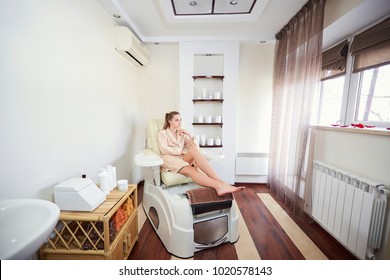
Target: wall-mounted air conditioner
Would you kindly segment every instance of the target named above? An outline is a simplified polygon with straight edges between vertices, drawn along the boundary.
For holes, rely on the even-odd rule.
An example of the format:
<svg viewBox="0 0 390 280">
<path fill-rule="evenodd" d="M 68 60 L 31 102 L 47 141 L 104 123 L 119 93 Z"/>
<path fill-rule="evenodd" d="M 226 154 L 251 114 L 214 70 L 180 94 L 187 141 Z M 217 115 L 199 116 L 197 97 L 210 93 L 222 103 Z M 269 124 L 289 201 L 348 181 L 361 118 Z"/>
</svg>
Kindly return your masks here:
<svg viewBox="0 0 390 280">
<path fill-rule="evenodd" d="M 124 26 L 115 26 L 114 36 L 115 44 L 115 50 L 117 51 L 130 62 L 137 66 L 146 66 L 149 61 L 149 54 L 147 50 L 144 46 L 138 39 L 131 31 L 131 30 Z"/>
</svg>

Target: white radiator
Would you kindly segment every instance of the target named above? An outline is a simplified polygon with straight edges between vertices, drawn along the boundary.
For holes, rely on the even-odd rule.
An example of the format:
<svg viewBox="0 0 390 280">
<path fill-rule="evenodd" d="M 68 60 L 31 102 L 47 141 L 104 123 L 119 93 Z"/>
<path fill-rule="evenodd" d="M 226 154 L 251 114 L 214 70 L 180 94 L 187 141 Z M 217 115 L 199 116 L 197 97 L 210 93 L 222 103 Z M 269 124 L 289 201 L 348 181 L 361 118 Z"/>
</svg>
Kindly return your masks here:
<svg viewBox="0 0 390 280">
<path fill-rule="evenodd" d="M 268 173 L 268 154 L 266 153 L 238 153 L 236 159 L 236 175 L 267 175 Z"/>
<path fill-rule="evenodd" d="M 374 251 L 380 248 L 382 236 L 387 200 L 386 194 L 381 193 L 377 188 L 385 185 L 352 173 L 320 161 L 314 161 L 312 192 L 312 214 L 313 218 L 346 247 L 360 259 L 370 259 L 375 258 Z"/>
</svg>

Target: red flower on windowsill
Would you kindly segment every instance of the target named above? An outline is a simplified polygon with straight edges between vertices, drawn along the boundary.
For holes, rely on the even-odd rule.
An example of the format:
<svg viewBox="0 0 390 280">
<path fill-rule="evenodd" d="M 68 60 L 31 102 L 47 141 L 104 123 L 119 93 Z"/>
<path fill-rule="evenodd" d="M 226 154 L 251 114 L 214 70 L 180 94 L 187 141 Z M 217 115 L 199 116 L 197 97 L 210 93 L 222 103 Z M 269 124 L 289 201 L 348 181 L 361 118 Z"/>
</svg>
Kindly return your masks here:
<svg viewBox="0 0 390 280">
<path fill-rule="evenodd" d="M 335 127 L 339 127 L 344 128 L 349 127 L 349 125 L 345 125 L 335 124 L 331 124 L 331 126 Z"/>
<path fill-rule="evenodd" d="M 351 126 L 357 128 L 373 128 L 377 127 L 373 125 L 364 125 L 360 123 L 358 124 L 353 124 L 352 122 Z M 342 125 L 335 123 L 337 124 L 329 124 L 334 127 L 338 127 L 345 128 L 350 126 L 348 125 Z M 389 128 L 385 128 L 388 130 L 390 130 L 390 126 Z"/>
<path fill-rule="evenodd" d="M 357 124 L 352 124 L 350 125 L 356 128 L 362 128 L 366 127 L 362 124 L 361 123 Z"/>
</svg>

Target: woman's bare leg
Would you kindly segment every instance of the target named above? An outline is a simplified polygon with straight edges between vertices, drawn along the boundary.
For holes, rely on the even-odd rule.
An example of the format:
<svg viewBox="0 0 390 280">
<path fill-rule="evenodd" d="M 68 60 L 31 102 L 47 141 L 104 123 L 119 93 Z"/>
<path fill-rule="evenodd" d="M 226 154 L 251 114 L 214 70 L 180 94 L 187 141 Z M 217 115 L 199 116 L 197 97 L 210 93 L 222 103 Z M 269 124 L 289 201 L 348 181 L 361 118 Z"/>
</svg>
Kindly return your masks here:
<svg viewBox="0 0 390 280">
<path fill-rule="evenodd" d="M 205 156 L 200 152 L 199 148 L 195 147 L 190 147 L 190 148 L 184 156 L 183 159 L 184 160 L 190 163 L 194 161 L 199 168 L 211 178 L 222 183 L 224 183 L 224 182 L 216 173 Z"/>
<path fill-rule="evenodd" d="M 235 187 L 220 181 L 218 181 L 212 178 L 205 174 L 200 172 L 195 168 L 191 166 L 184 166 L 179 172 L 179 173 L 189 177 L 197 184 L 202 186 L 214 188 L 219 196 L 222 196 L 227 194 L 236 192 L 240 191 L 245 188 L 243 187 L 239 187 L 237 188 Z"/>
</svg>

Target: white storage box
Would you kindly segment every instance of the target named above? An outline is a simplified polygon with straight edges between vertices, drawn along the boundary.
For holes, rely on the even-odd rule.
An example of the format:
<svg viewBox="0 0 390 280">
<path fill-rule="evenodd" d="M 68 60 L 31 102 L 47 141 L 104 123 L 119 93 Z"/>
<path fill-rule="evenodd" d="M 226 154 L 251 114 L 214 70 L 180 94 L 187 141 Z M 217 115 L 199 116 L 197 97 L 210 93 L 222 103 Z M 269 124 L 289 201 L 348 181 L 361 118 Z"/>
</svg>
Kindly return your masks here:
<svg viewBox="0 0 390 280">
<path fill-rule="evenodd" d="M 61 210 L 74 211 L 92 211 L 102 203 L 106 198 L 105 194 L 101 191 L 91 179 L 83 178 L 73 178 L 65 181 L 55 186 L 54 187 L 54 198 L 55 202 Z"/>
</svg>

